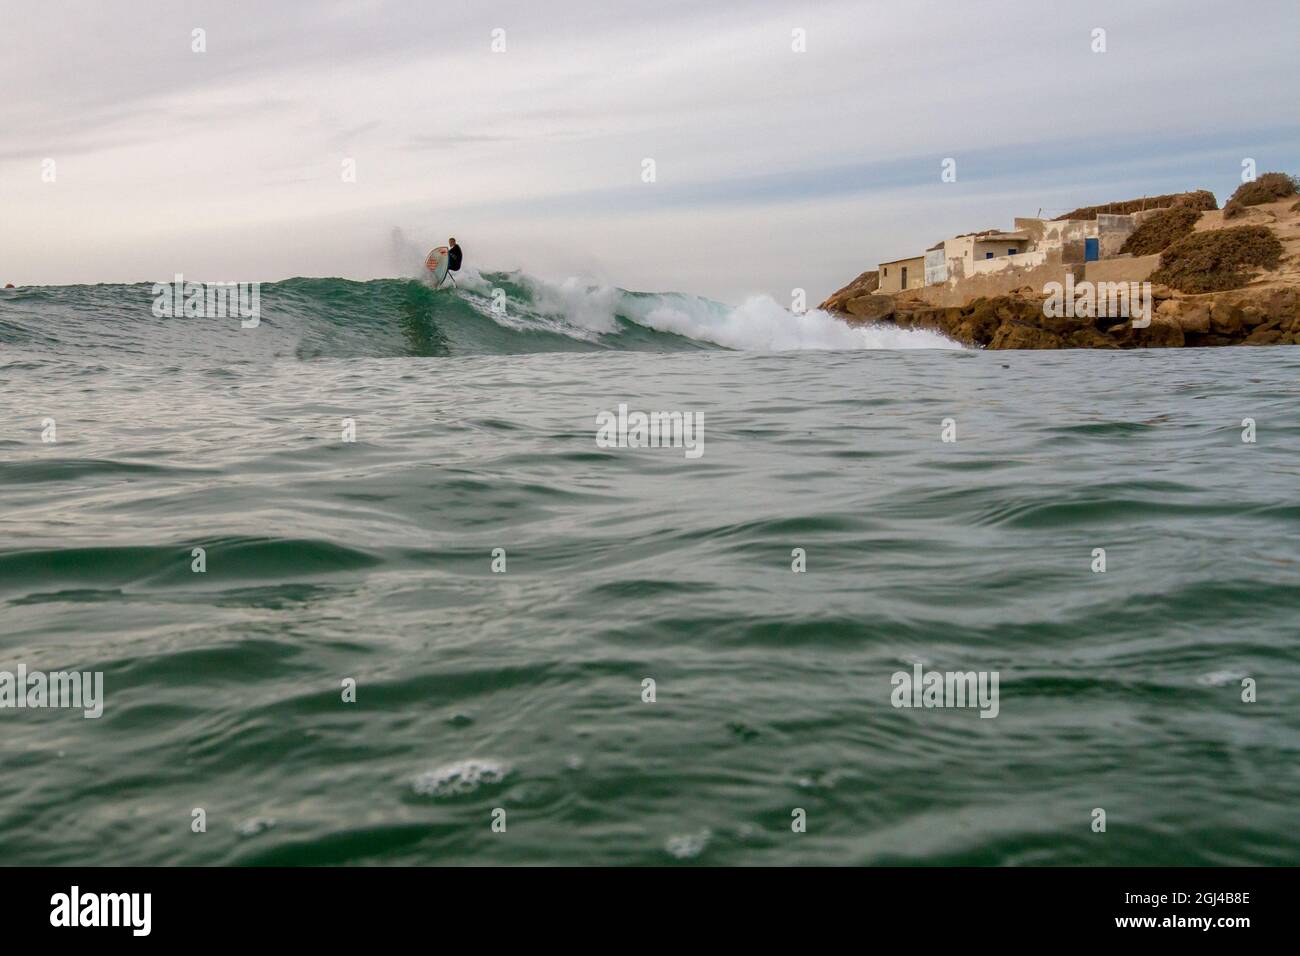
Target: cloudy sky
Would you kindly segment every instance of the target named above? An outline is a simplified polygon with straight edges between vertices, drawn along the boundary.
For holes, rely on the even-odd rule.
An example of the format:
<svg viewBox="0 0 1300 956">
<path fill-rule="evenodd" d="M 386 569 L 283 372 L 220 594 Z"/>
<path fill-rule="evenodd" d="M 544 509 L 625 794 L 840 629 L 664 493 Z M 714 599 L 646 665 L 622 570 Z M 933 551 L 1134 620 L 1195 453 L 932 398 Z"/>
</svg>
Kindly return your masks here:
<svg viewBox="0 0 1300 956">
<path fill-rule="evenodd" d="M 878 261 L 916 253 L 944 236 L 1091 203 L 1204 186 L 1223 199 L 1240 182 L 1241 160 L 1300 173 L 1300 5 L 1294 0 L 977 0 L 806 2 L 795 0 L 563 0 L 559 3 L 245 0 L 0 0 L 0 279 L 21 284 L 194 279 L 254 281 L 298 275 L 391 276 L 410 270 L 410 254 L 458 236 L 471 264 L 485 270 L 522 268 L 547 277 L 578 275 L 632 289 L 690 291 L 732 302 L 757 291 L 788 303 L 793 287 L 805 288 L 812 303 Z M 941 182 L 941 162 L 956 159 L 957 182 Z M 1092 52 L 1096 28 L 1105 29 L 1105 53 Z M 206 52 L 194 52 L 194 30 L 204 30 Z M 655 163 L 655 181 L 642 181 L 646 159 Z"/>
</svg>

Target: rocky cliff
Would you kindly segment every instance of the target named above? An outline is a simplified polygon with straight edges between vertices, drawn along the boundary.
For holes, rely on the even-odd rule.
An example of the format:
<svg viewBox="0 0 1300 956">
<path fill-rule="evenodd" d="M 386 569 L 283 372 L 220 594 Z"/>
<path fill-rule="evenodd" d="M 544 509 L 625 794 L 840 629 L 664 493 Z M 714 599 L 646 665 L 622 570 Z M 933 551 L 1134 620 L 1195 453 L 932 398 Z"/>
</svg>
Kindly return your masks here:
<svg viewBox="0 0 1300 956">
<path fill-rule="evenodd" d="M 1047 306 L 1047 290 L 1026 285 L 1010 294 L 972 300 L 950 308 L 930 305 L 917 293 L 879 294 L 876 272 L 865 272 L 819 306 L 852 324 L 879 323 L 937 331 L 966 345 L 995 349 L 1112 348 L 1300 344 L 1300 204 L 1293 196 L 1240 209 L 1227 223 L 1222 210 L 1201 208 L 1192 233 L 1167 248 L 1163 255 L 1164 270 L 1152 275 L 1150 325 L 1135 328 L 1132 318 L 1065 316 Z M 1271 248 L 1252 261 L 1261 235 Z M 1198 289 L 1221 289 L 1239 283 L 1240 288 L 1195 294 Z M 1255 233 L 1239 228 L 1251 225 Z"/>
<path fill-rule="evenodd" d="M 1135 329 L 1130 318 L 1049 317 L 1045 314 L 1044 297 L 1031 291 L 989 299 L 979 299 L 965 306 L 945 308 L 897 303 L 892 296 L 873 295 L 878 315 L 868 320 L 850 314 L 842 317 L 853 325 L 873 321 L 936 331 L 966 345 L 994 349 L 1115 348 L 1300 344 L 1300 292 L 1295 288 L 1250 289 L 1190 296 L 1160 285 L 1153 287 L 1153 312 L 1149 326 Z"/>
</svg>

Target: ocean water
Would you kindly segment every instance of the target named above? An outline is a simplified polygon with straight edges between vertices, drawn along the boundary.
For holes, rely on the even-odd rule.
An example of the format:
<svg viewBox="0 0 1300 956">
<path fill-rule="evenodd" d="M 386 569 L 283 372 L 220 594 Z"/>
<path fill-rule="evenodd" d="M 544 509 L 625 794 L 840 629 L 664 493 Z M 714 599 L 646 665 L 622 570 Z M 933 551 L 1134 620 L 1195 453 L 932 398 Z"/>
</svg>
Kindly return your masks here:
<svg viewBox="0 0 1300 956">
<path fill-rule="evenodd" d="M 738 306 L 497 274 L 464 276 L 460 291 L 434 293 L 416 281 L 292 280 L 262 287 L 261 322 L 152 316 L 150 285 L 28 289 L 0 294 L 0 670 L 102 672 L 103 716 L 67 709 L 0 709 L 0 862 L 7 864 L 931 864 L 1296 864 L 1300 797 L 1300 348 L 1021 353 L 964 351 L 931 335 L 845 327 L 818 313 L 797 319 L 763 298 Z M 597 415 L 618 409 L 701 413 L 703 449 L 598 447 Z M 894 707 L 894 675 L 917 669 L 998 675 L 996 717 L 971 707 Z"/>
</svg>

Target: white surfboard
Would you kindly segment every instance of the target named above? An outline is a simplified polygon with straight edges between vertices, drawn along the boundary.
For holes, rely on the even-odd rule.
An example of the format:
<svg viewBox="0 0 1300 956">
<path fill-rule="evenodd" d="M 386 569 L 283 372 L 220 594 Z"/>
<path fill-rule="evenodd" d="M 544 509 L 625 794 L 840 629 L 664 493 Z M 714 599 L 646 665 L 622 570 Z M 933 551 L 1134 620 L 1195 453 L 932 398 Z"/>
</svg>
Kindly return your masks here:
<svg viewBox="0 0 1300 956">
<path fill-rule="evenodd" d="M 439 287 L 444 282 L 447 275 L 449 262 L 448 255 L 448 247 L 440 246 L 431 251 L 427 257 L 425 265 L 432 275 L 435 288 Z"/>
</svg>

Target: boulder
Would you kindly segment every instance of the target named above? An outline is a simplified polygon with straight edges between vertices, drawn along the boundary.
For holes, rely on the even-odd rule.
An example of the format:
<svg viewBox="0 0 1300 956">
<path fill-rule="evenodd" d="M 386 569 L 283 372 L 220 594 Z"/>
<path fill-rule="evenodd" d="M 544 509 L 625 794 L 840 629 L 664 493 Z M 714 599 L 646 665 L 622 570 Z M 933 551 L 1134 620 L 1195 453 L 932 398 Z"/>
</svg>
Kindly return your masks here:
<svg viewBox="0 0 1300 956">
<path fill-rule="evenodd" d="M 844 312 L 847 301 L 856 297 L 868 295 L 877 291 L 879 287 L 879 276 L 877 271 L 870 270 L 861 274 L 846 286 L 838 290 L 821 303 L 818 308 L 824 311 L 839 312 Z"/>
<path fill-rule="evenodd" d="M 1067 336 L 1082 329 L 1095 327 L 1096 322 L 1094 318 L 1085 314 L 1065 315 L 1049 315 L 1044 302 L 1039 300 L 1036 314 L 1021 316 L 1055 333 Z"/>
<path fill-rule="evenodd" d="M 1000 326 L 989 345 L 990 349 L 1060 349 L 1064 344 L 1060 337 L 1042 328 L 1022 320 L 1013 320 Z"/>
<path fill-rule="evenodd" d="M 967 344 L 974 344 L 986 346 L 991 342 L 999 327 L 999 323 L 989 317 L 971 317 L 963 320 L 956 325 L 950 327 L 949 335 L 957 340 Z"/>
<path fill-rule="evenodd" d="M 1180 303 L 1180 307 L 1177 317 L 1178 322 L 1184 333 L 1203 334 L 1208 333 L 1211 328 L 1211 311 L 1210 304 L 1202 300 L 1187 300 Z"/>
<path fill-rule="evenodd" d="M 1235 337 L 1241 334 L 1245 326 L 1244 311 L 1239 303 L 1231 299 L 1220 299 L 1213 302 L 1211 306 L 1211 329 L 1214 333 L 1229 337 Z"/>
<path fill-rule="evenodd" d="M 1291 342 L 1291 336 L 1287 333 L 1278 330 L 1262 329 L 1254 332 L 1245 339 L 1243 345 L 1268 345 L 1285 344 Z"/>
<path fill-rule="evenodd" d="M 1293 288 L 1274 289 L 1267 294 L 1261 302 L 1261 306 L 1270 320 L 1278 321 L 1284 325 L 1288 325 L 1300 316 L 1300 299 L 1297 295 L 1297 290 Z"/>
<path fill-rule="evenodd" d="M 1070 347 L 1082 348 L 1118 349 L 1119 345 L 1113 338 L 1091 327 L 1084 327 L 1069 334 L 1067 341 Z"/>
<path fill-rule="evenodd" d="M 1254 328 L 1266 324 L 1269 320 L 1269 315 L 1266 309 L 1256 304 L 1246 305 L 1242 310 L 1242 320 L 1244 325 L 1248 328 Z"/>
<path fill-rule="evenodd" d="M 844 307 L 849 314 L 865 322 L 883 321 L 890 318 L 895 314 L 896 308 L 894 299 L 891 295 L 874 293 L 849 299 L 845 302 Z"/>
<path fill-rule="evenodd" d="M 1133 329 L 1137 334 L 1137 345 L 1148 347 L 1183 347 L 1185 343 L 1184 332 L 1179 322 L 1168 314 L 1162 315 L 1157 314 L 1152 317 L 1151 324 L 1144 329 Z"/>
<path fill-rule="evenodd" d="M 1160 301 L 1155 309 L 1155 315 L 1160 315 L 1172 318 L 1177 318 L 1181 312 L 1183 304 L 1180 300 L 1174 299 L 1168 299 L 1170 300 Z"/>
</svg>

